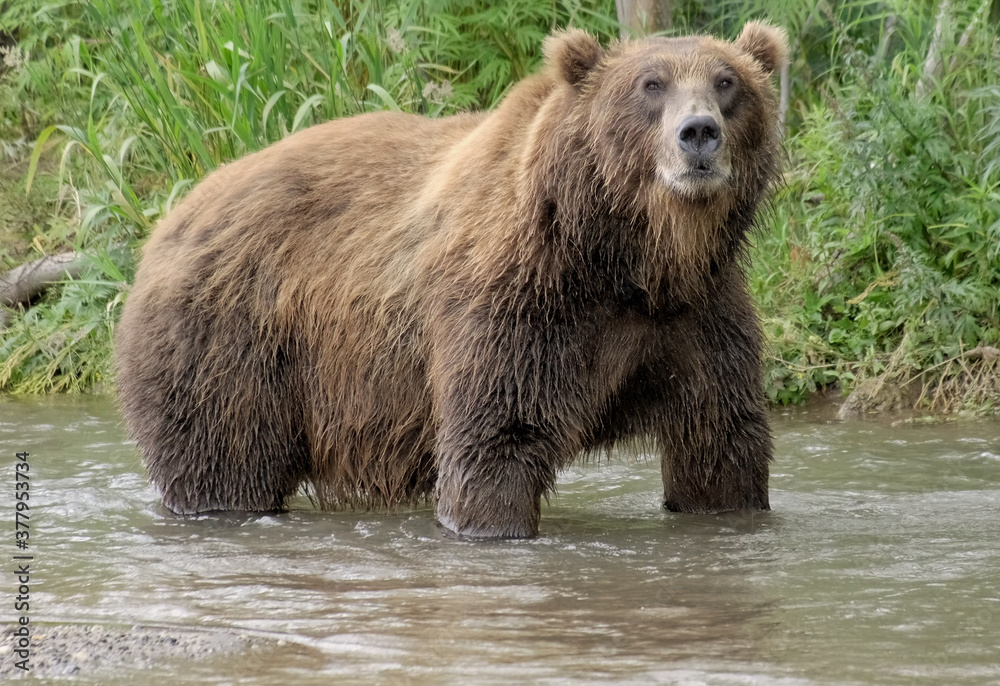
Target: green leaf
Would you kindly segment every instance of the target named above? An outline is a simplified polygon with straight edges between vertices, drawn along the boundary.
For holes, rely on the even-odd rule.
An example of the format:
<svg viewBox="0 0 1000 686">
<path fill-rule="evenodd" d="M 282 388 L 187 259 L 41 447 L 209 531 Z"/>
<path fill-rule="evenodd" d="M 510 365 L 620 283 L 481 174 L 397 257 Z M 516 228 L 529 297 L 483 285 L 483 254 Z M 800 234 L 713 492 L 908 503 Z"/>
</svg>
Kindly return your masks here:
<svg viewBox="0 0 1000 686">
<path fill-rule="evenodd" d="M 323 95 L 315 94 L 317 95 L 310 96 L 297 110 L 293 120 L 292 131 L 293 132 L 297 131 L 303 120 L 311 113 L 313 108 L 322 103 L 323 99 Z"/>
<path fill-rule="evenodd" d="M 26 180 L 26 195 L 30 194 L 31 187 L 40 157 L 43 151 L 44 145 L 53 132 L 58 129 L 56 125 L 50 125 L 41 132 L 36 140 L 30 159 Z"/>
<path fill-rule="evenodd" d="M 398 112 L 402 112 L 402 110 L 393 97 L 381 86 L 377 84 L 368 84 L 367 89 L 375 93 L 382 101 L 389 110 Z"/>
</svg>

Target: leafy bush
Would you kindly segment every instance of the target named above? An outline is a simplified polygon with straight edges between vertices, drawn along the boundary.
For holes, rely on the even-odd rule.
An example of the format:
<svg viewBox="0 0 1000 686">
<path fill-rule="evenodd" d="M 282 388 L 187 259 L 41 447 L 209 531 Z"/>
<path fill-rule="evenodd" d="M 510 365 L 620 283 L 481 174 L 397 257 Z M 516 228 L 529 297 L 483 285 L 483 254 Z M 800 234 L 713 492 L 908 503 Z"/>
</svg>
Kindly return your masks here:
<svg viewBox="0 0 1000 686">
<path fill-rule="evenodd" d="M 1000 67 L 989 31 L 972 32 L 969 45 L 944 44 L 943 63 L 952 65 L 941 78 L 918 93 L 930 36 L 922 32 L 934 25 L 914 21 L 874 40 L 854 40 L 850 28 L 838 27 L 839 72 L 820 85 L 818 100 L 803 108 L 800 130 L 787 143 L 793 165 L 758 253 L 755 282 L 773 337 L 777 364 L 771 370 L 769 392 L 779 402 L 798 402 L 818 387 L 838 381 L 849 387 L 856 377 L 881 378 L 900 383 L 915 381 L 932 389 L 965 366 L 947 363 L 973 356 L 987 364 L 1000 340 L 1000 172 L 995 153 L 1000 143 L 998 75 Z M 960 17 L 967 22 L 976 20 L 971 12 Z"/>
</svg>

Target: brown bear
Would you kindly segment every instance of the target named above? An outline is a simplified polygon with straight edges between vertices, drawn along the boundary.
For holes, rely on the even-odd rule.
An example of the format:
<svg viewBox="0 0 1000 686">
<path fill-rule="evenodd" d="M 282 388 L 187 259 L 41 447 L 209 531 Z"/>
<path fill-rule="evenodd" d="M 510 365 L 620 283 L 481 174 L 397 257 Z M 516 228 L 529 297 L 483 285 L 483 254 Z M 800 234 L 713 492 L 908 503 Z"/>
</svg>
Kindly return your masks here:
<svg viewBox="0 0 1000 686">
<path fill-rule="evenodd" d="M 391 507 L 435 496 L 437 518 L 447 529 L 471 537 L 528 537 L 537 534 L 541 498 L 553 489 L 558 471 L 578 456 L 621 444 L 650 446 L 661 457 L 666 509 L 694 513 L 767 508 L 771 442 L 761 380 L 762 337 L 744 276 L 748 233 L 779 168 L 777 109 L 771 74 L 785 60 L 786 40 L 781 29 L 750 22 L 733 43 L 704 36 L 623 41 L 605 48 L 579 29 L 555 34 L 545 42 L 545 68 L 515 86 L 494 112 L 432 119 L 397 113 L 370 114 L 317 125 L 214 172 L 159 224 L 149 241 L 117 334 L 118 382 L 123 413 L 166 506 L 178 513 L 279 510 L 302 483 L 311 483 L 321 507 Z"/>
</svg>

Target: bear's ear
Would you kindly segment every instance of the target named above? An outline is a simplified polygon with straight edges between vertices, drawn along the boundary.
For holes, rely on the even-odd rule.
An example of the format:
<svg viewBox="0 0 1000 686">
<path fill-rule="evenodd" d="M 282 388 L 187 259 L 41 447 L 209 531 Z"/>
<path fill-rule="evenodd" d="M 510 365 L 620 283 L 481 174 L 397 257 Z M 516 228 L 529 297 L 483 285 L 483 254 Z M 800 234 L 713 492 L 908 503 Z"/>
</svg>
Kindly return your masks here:
<svg viewBox="0 0 1000 686">
<path fill-rule="evenodd" d="M 572 29 L 555 33 L 545 39 L 543 46 L 543 53 L 547 64 L 555 67 L 559 75 L 571 85 L 578 87 L 587 75 L 598 63 L 602 54 L 601 46 L 595 38 L 584 31 L 577 29 Z"/>
<path fill-rule="evenodd" d="M 787 36 L 784 30 L 766 23 L 754 21 L 746 24 L 740 35 L 734 42 L 735 47 L 752 56 L 768 74 L 772 73 L 783 65 L 787 58 L 788 48 Z"/>
</svg>

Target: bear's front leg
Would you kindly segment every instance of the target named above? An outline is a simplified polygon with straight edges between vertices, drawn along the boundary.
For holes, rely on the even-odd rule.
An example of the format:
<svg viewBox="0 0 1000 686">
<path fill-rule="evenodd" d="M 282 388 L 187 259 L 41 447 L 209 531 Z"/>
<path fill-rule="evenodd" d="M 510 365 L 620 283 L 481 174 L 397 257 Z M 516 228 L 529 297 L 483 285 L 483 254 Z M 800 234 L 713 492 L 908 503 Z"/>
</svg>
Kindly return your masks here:
<svg viewBox="0 0 1000 686">
<path fill-rule="evenodd" d="M 476 538 L 527 538 L 537 535 L 540 515 L 540 501 L 543 494 L 555 484 L 555 469 L 550 457 L 540 454 L 537 448 L 517 444 L 505 437 L 494 436 L 492 440 L 485 440 L 478 445 L 445 447 L 440 455 L 437 488 L 437 519 L 444 526 L 459 535 Z"/>
<path fill-rule="evenodd" d="M 670 511 L 694 513 L 715 513 L 743 509 L 769 510 L 768 488 L 769 468 L 773 450 L 762 383 L 762 339 L 749 298 L 743 290 L 735 288 L 719 295 L 714 304 L 700 310 L 674 331 L 666 404 L 659 422 L 665 507 Z"/>
<path fill-rule="evenodd" d="M 541 497 L 554 487 L 558 469 L 568 463 L 580 449 L 580 435 L 588 406 L 578 349 L 571 344 L 565 327 L 552 326 L 540 331 L 516 325 L 529 316 L 505 316 L 495 313 L 487 320 L 468 317 L 440 335 L 431 368 L 436 429 L 437 479 L 436 485 L 437 517 L 441 524 L 460 535 L 479 538 L 523 538 L 537 535 Z"/>
<path fill-rule="evenodd" d="M 713 408 L 702 405 L 702 415 L 686 417 L 677 430 L 668 432 L 662 463 L 665 509 L 676 512 L 710 514 L 744 509 L 769 510 L 768 481 L 772 446 L 766 419 L 762 412 L 724 402 Z"/>
</svg>

